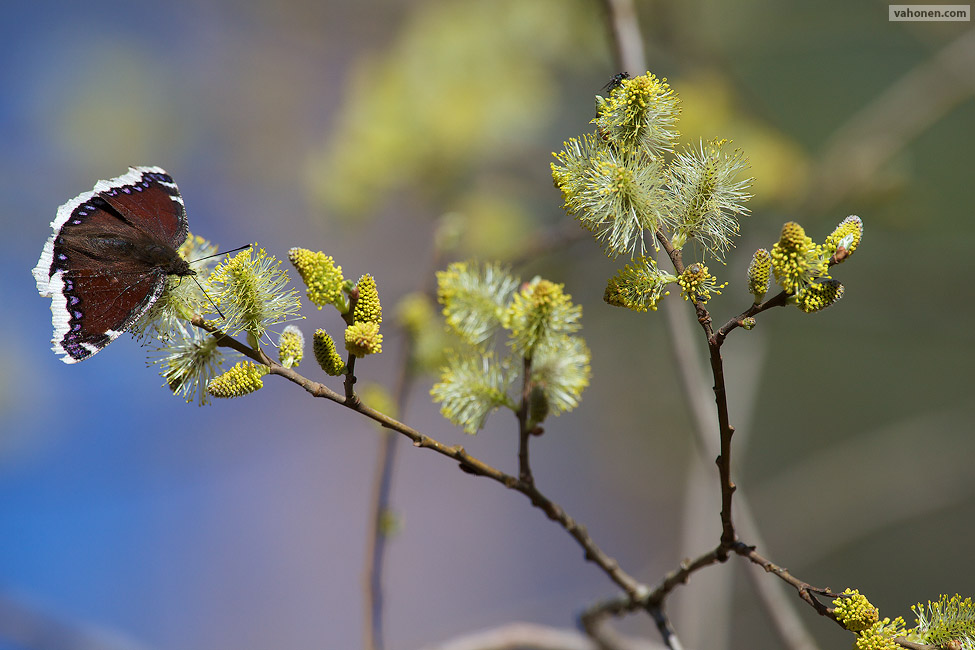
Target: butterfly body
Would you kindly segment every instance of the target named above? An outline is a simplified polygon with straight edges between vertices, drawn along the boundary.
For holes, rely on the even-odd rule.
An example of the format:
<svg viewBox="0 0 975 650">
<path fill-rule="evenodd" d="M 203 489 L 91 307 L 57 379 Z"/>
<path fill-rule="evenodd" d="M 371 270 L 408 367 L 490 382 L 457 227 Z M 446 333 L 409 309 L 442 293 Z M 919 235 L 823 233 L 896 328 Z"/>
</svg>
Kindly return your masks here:
<svg viewBox="0 0 975 650">
<path fill-rule="evenodd" d="M 157 167 L 134 167 L 122 176 L 97 183 L 92 191 L 83 193 L 61 206 L 52 225 L 54 231 L 47 242 L 33 271 L 39 293 L 52 299 L 53 349 L 67 363 L 81 361 L 98 352 L 134 324 L 163 295 L 168 275 L 187 276 L 195 273 L 176 251 L 186 238 L 188 230 L 185 209 L 177 187 L 168 173 Z"/>
</svg>

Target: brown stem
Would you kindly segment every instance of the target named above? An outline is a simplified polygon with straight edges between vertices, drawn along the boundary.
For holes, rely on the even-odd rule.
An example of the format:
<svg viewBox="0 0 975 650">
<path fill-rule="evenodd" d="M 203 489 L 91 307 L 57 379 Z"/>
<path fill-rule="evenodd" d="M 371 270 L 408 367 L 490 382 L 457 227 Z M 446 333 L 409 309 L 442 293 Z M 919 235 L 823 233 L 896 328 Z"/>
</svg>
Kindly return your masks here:
<svg viewBox="0 0 975 650">
<path fill-rule="evenodd" d="M 720 345 L 731 331 L 741 326 L 744 319 L 755 315 L 773 307 L 778 307 L 786 305 L 791 295 L 781 290 L 779 293 L 761 303 L 754 304 L 736 317 L 732 318 L 715 332 L 711 338 Z M 839 247 L 837 251 L 828 261 L 828 269 L 843 262 L 849 255 L 845 248 Z"/>
<path fill-rule="evenodd" d="M 201 315 L 197 314 L 190 321 L 193 325 L 202 329 L 214 336 L 218 346 L 224 347 L 228 347 L 250 358 L 259 364 L 270 365 L 271 361 L 262 350 L 253 348 L 228 335 L 214 325 L 206 321 Z"/>
<path fill-rule="evenodd" d="M 370 523 L 367 541 L 365 580 L 365 603 L 364 650 L 380 650 L 384 649 L 383 618 L 384 602 L 382 581 L 386 544 L 388 533 L 385 528 L 389 511 L 398 439 L 391 431 L 383 430 L 376 462 Z M 403 412 L 413 375 L 410 358 L 412 345 L 407 345 L 393 391 L 398 414 Z"/>
<path fill-rule="evenodd" d="M 736 328 L 741 326 L 744 319 L 755 315 L 773 307 L 786 306 L 789 295 L 785 291 L 781 292 L 759 304 L 754 304 L 746 310 L 723 325 L 714 333 L 712 339 L 720 346 L 729 333 Z"/>
<path fill-rule="evenodd" d="M 531 378 L 532 366 L 531 359 L 526 356 L 523 361 L 523 382 L 521 400 L 517 413 L 519 425 L 519 481 L 528 484 L 534 484 L 529 458 L 529 442 L 531 437 L 530 416 L 530 404 L 532 385 Z"/>
<path fill-rule="evenodd" d="M 713 387 L 718 417 L 720 449 L 716 462 L 719 472 L 722 506 L 720 515 L 722 528 L 721 544 L 726 550 L 737 540 L 731 514 L 732 508 L 732 497 L 736 487 L 731 478 L 731 440 L 735 430 L 730 424 L 723 365 L 720 350 L 724 337 L 718 337 L 713 333 L 711 316 L 703 302 L 694 301 L 695 310 L 700 324 L 708 341 L 709 357 L 714 382 Z M 670 258 L 677 274 L 682 273 L 684 269 L 681 252 L 673 246 L 663 232 L 658 230 L 656 234 L 657 239 Z"/>
<path fill-rule="evenodd" d="M 670 650 L 683 650 L 683 647 L 670 622 L 664 611 L 662 603 L 647 608 L 657 627 L 663 641 Z"/>
<path fill-rule="evenodd" d="M 364 593 L 366 602 L 363 646 L 365 650 L 380 650 L 384 649 L 383 616 L 384 603 L 382 579 L 387 533 L 384 529 L 388 510 L 388 505 L 392 479 L 392 468 L 394 463 L 396 435 L 389 431 L 383 431 L 377 460 L 370 520 L 370 530 L 367 539 L 366 559 L 367 563 L 364 580 Z"/>
<path fill-rule="evenodd" d="M 636 8 L 634 0 L 602 0 L 607 16 L 607 21 L 611 34 L 611 41 L 615 48 L 615 59 L 624 70 L 634 75 L 643 74 L 645 66 L 645 57 L 642 34 L 639 29 L 639 23 L 636 16 Z"/>
<path fill-rule="evenodd" d="M 533 482 L 521 480 L 494 467 L 467 453 L 462 445 L 446 445 L 395 419 L 368 406 L 355 396 L 351 399 L 318 382 L 308 379 L 292 368 L 288 368 L 267 357 L 263 352 L 250 348 L 222 332 L 199 317 L 193 319 L 193 323 L 217 337 L 218 345 L 230 347 L 267 366 L 269 375 L 278 375 L 302 387 L 312 396 L 327 399 L 355 411 L 376 422 L 381 426 L 404 435 L 412 441 L 414 447 L 431 450 L 456 461 L 462 470 L 468 473 L 489 478 L 528 497 L 532 504 L 565 529 L 583 549 L 585 558 L 598 566 L 631 598 L 643 599 L 649 589 L 635 578 L 624 571 L 615 559 L 606 554 L 592 539 L 585 528 L 565 512 L 563 508 L 540 492 Z"/>
<path fill-rule="evenodd" d="M 931 645 L 913 642 L 903 637 L 895 637 L 893 640 L 901 646 L 910 650 L 943 650 L 942 646 Z"/>
<path fill-rule="evenodd" d="M 382 582 L 387 536 L 383 528 L 390 505 L 392 490 L 392 480 L 399 440 L 392 431 L 384 430 L 376 462 L 372 505 L 371 528 L 368 532 L 365 577 L 365 615 L 364 650 L 381 650 L 384 646 L 383 627 L 384 603 Z M 397 413 L 400 418 L 405 412 L 408 394 L 415 375 L 414 360 L 416 341 L 407 336 L 407 343 L 403 348 L 393 392 Z M 430 260 L 430 267 L 426 276 L 428 284 L 432 282 L 443 252 L 437 246 Z M 432 284 L 424 289 L 428 295 L 434 293 Z"/>
<path fill-rule="evenodd" d="M 797 590 L 799 596 L 816 610 L 819 614 L 827 617 L 839 623 L 832 611 L 814 596 L 819 595 L 834 598 L 840 596 L 827 588 L 818 588 L 796 578 L 786 569 L 761 556 L 754 548 L 738 541 L 730 550 L 761 567 L 767 572 L 775 575 Z"/>
<path fill-rule="evenodd" d="M 795 589 L 802 600 L 811 606 L 820 614 L 839 624 L 832 609 L 818 600 L 817 595 L 834 599 L 840 595 L 826 588 L 819 588 L 797 578 L 786 569 L 775 564 L 758 553 L 754 547 L 736 540 L 730 545 L 720 544 L 713 550 L 700 556 L 692 561 L 685 561 L 675 570 L 667 574 L 661 582 L 641 598 L 636 598 L 631 595 L 622 596 L 597 603 L 586 609 L 580 616 L 580 624 L 591 635 L 598 630 L 604 619 L 610 616 L 619 616 L 642 609 L 648 612 L 654 619 L 665 641 L 671 648 L 678 647 L 668 640 L 671 636 L 677 640 L 662 611 L 664 601 L 677 586 L 685 584 L 692 574 L 703 568 L 726 560 L 730 552 L 743 557 L 784 581 Z M 899 638 L 897 642 L 909 648 L 914 646 L 902 644 Z M 921 650 L 929 650 L 923 646 Z"/>
<path fill-rule="evenodd" d="M 648 596 L 648 602 L 660 605 L 673 589 L 682 584 L 686 584 L 691 574 L 705 567 L 725 560 L 726 555 L 720 546 L 713 550 L 700 556 L 692 561 L 682 561 L 678 568 L 665 576 L 659 585 L 655 586 Z"/>
<path fill-rule="evenodd" d="M 971 72 L 975 63 L 975 31 L 966 30 L 959 36 L 896 80 L 873 100 L 863 106 L 828 138 L 816 163 L 809 186 L 810 190 L 801 209 L 804 214 L 820 213 L 837 204 L 870 181 L 881 167 L 932 125 L 969 97 L 975 89 Z"/>
<path fill-rule="evenodd" d="M 351 403 L 358 400 L 354 387 L 357 380 L 355 374 L 356 355 L 350 353 L 347 360 L 345 377 L 344 382 L 344 388 L 346 400 Z"/>
<path fill-rule="evenodd" d="M 720 546 L 692 561 L 683 561 L 677 569 L 667 574 L 659 584 L 644 594 L 643 598 L 635 599 L 629 596 L 618 597 L 597 603 L 585 610 L 580 616 L 580 622 L 586 630 L 601 618 L 612 615 L 616 616 L 642 609 L 660 608 L 668 595 L 678 586 L 686 583 L 691 574 L 698 570 L 715 563 L 724 561 L 728 554 Z"/>
<path fill-rule="evenodd" d="M 703 303 L 695 302 L 694 307 L 708 343 L 709 357 L 714 383 L 713 387 L 719 422 L 720 453 L 716 460 L 721 483 L 721 516 L 722 532 L 719 546 L 691 563 L 684 563 L 642 600 L 627 596 L 596 604 L 581 615 L 581 622 L 592 637 L 598 639 L 597 628 L 600 620 L 610 615 L 620 615 L 643 607 L 654 616 L 663 637 L 668 643 L 669 629 L 662 626 L 653 608 L 659 609 L 667 595 L 677 585 L 685 582 L 694 571 L 726 559 L 731 552 L 741 555 L 779 577 L 796 589 L 802 599 L 823 615 L 835 619 L 830 609 L 817 600 L 816 595 L 832 596 L 828 590 L 814 588 L 758 554 L 755 549 L 738 541 L 733 523 L 731 509 L 735 486 L 731 478 L 731 445 L 734 429 L 730 424 L 722 358 L 719 350 L 729 333 L 742 325 L 743 320 L 771 308 L 787 304 L 788 294 L 781 292 L 762 303 L 752 306 L 714 331 L 709 313 Z M 632 0 L 603 0 L 617 61 L 624 68 L 631 72 L 645 69 L 642 47 L 629 47 L 631 33 L 639 31 Z M 969 35 L 951 46 L 951 57 L 941 57 L 954 64 L 953 71 L 967 69 L 957 63 L 973 59 L 975 40 Z M 684 268 L 681 251 L 674 248 L 662 230 L 654 234 L 670 258 L 677 274 L 683 273 Z M 836 183 L 844 190 L 856 184 Z M 843 260 L 839 256 L 829 261 L 831 265 Z M 916 644 L 900 643 L 905 647 L 914 648 Z M 886 135 L 891 129 L 877 129 Z M 828 171 L 840 166 L 824 166 Z M 845 156 L 849 160 L 859 161 L 856 157 Z M 850 131 L 857 134 L 863 128 Z M 925 78 L 933 75 L 920 75 Z"/>
<path fill-rule="evenodd" d="M 714 342 L 709 342 L 709 353 L 714 385 L 715 400 L 718 413 L 720 444 L 720 452 L 716 462 L 719 471 L 722 507 L 720 515 L 722 528 L 721 545 L 726 548 L 735 542 L 737 538 L 732 520 L 732 498 L 736 487 L 731 477 L 731 443 L 734 432 L 734 427 L 730 425 L 722 358 L 720 354 L 720 343 Z"/>
</svg>

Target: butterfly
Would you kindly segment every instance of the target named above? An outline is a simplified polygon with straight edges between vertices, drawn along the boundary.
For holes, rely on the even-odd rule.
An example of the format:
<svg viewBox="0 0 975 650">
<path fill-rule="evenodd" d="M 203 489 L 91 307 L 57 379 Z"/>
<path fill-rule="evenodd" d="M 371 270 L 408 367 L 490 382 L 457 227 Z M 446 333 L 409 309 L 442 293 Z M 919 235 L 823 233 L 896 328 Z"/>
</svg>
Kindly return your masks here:
<svg viewBox="0 0 975 650">
<path fill-rule="evenodd" d="M 98 181 L 92 190 L 81 194 L 60 206 L 52 223 L 53 233 L 45 244 L 33 273 L 40 296 L 51 298 L 54 350 L 65 363 L 75 363 L 96 354 L 139 320 L 163 294 L 168 276 L 190 276 L 196 274 L 176 250 L 186 241 L 188 226 L 184 204 L 173 178 L 160 167 L 131 167 L 128 172 L 116 178 Z"/>
</svg>

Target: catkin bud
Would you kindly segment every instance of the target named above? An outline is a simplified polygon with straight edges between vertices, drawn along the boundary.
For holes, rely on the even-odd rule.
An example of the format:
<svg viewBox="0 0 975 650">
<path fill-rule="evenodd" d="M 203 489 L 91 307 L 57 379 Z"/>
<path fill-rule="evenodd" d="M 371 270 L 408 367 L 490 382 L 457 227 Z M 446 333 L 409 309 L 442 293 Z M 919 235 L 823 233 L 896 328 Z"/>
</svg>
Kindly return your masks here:
<svg viewBox="0 0 975 650">
<path fill-rule="evenodd" d="M 747 272 L 748 291 L 754 295 L 756 304 L 762 301 L 768 290 L 770 282 L 771 256 L 769 252 L 764 248 L 760 248 L 754 253 Z"/>
<path fill-rule="evenodd" d="M 337 376 L 342 374 L 345 370 L 345 365 L 341 357 L 338 353 L 333 339 L 327 333 L 324 329 L 317 329 L 313 338 L 313 350 L 316 360 L 322 369 L 330 376 Z"/>
</svg>

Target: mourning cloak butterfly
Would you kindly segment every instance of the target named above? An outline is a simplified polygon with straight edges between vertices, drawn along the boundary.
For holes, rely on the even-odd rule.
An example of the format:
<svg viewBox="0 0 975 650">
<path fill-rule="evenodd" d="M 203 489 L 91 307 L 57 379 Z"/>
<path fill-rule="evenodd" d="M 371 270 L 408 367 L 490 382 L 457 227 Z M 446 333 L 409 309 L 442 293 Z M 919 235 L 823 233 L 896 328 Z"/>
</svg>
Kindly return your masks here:
<svg viewBox="0 0 975 650">
<path fill-rule="evenodd" d="M 66 364 L 81 361 L 97 353 L 139 320 L 159 298 L 165 289 L 167 275 L 186 276 L 195 274 L 176 251 L 186 239 L 188 228 L 183 201 L 171 176 L 159 167 L 134 167 L 120 177 L 96 183 L 92 191 L 83 193 L 62 205 L 51 225 L 54 232 L 46 243 L 33 273 L 40 296 L 52 298 L 53 348 Z"/>
</svg>

